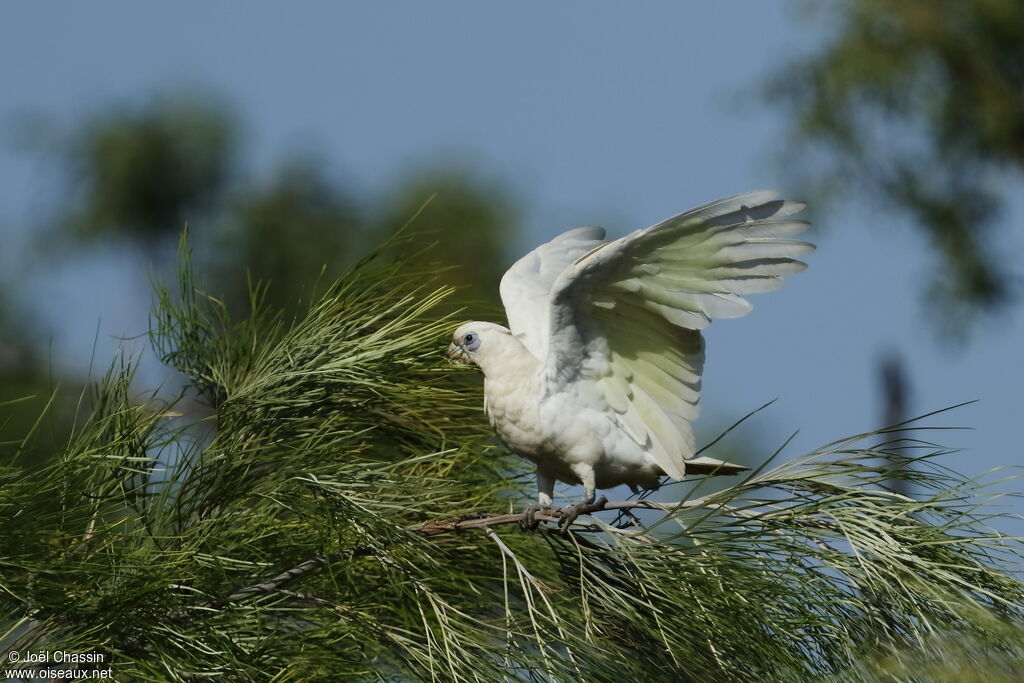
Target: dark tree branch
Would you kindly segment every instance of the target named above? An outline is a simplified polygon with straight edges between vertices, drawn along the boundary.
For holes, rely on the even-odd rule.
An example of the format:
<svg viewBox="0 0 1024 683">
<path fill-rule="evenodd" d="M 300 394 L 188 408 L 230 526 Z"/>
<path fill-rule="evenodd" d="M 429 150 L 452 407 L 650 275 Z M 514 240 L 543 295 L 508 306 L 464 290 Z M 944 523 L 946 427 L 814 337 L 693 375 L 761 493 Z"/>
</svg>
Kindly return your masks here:
<svg viewBox="0 0 1024 683">
<path fill-rule="evenodd" d="M 345 559 L 373 555 L 373 548 L 362 546 L 344 552 L 315 556 L 267 580 L 237 590 L 221 600 L 204 602 L 200 607 L 217 610 L 230 603 L 279 592 L 287 585 L 323 567 Z M 412 534 L 423 537 L 432 537 L 472 529 L 484 529 L 499 525 L 520 524 L 524 518 L 523 512 L 488 516 L 466 516 L 431 522 L 408 529 Z M 581 509 L 579 514 L 590 514 L 601 511 L 612 510 L 650 509 L 666 512 L 681 508 L 697 507 L 707 503 L 707 497 L 678 502 L 660 503 L 646 499 L 610 502 L 604 496 Z M 563 510 L 558 508 L 546 508 L 538 511 L 534 516 L 535 520 L 554 523 L 561 522 Z"/>
<path fill-rule="evenodd" d="M 371 548 L 363 546 L 341 553 L 334 553 L 327 555 L 317 555 L 265 581 L 237 590 L 222 600 L 204 603 L 203 607 L 214 609 L 219 609 L 228 603 L 243 600 L 249 597 L 269 594 L 277 591 L 293 581 L 328 564 L 334 563 L 347 558 L 366 556 L 372 554 Z"/>
</svg>

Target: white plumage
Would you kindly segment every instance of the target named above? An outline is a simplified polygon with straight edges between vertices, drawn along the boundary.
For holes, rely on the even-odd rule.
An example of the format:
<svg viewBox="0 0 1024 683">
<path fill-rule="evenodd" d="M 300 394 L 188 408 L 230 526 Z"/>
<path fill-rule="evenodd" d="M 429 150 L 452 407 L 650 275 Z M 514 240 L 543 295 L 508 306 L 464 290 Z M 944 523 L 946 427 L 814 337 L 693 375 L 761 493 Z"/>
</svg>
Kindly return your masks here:
<svg viewBox="0 0 1024 683">
<path fill-rule="evenodd" d="M 743 295 L 769 291 L 781 285 L 781 277 L 807 267 L 797 259 L 813 251 L 814 245 L 790 239 L 809 225 L 791 217 L 805 206 L 799 202 L 777 200 L 774 192 L 752 192 L 712 202 L 612 242 L 604 241 L 604 229 L 587 227 L 568 231 L 524 256 L 506 272 L 499 287 L 510 328 L 484 322 L 466 323 L 456 330 L 448 354 L 455 362 L 476 363 L 485 374 L 485 411 L 505 446 L 536 464 L 540 507 L 550 507 L 555 480 L 584 485 L 587 503 L 593 501 L 596 489 L 625 484 L 635 488 L 655 488 L 663 473 L 680 480 L 686 473 L 733 472 L 743 469 L 706 458 L 694 459 L 695 447 L 691 424 L 698 414 L 704 347 L 700 332 L 712 319 L 742 316 L 752 308 Z"/>
</svg>

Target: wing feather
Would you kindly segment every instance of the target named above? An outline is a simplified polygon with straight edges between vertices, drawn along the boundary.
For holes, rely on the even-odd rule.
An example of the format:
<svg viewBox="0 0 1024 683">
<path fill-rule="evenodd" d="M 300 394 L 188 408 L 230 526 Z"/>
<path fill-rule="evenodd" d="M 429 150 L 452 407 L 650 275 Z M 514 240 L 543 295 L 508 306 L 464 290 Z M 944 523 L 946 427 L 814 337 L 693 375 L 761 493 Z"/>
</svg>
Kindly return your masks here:
<svg viewBox="0 0 1024 683">
<path fill-rule="evenodd" d="M 546 357 L 551 314 L 550 309 L 551 289 L 559 275 L 576 260 L 599 245 L 604 244 L 605 229 L 594 227 L 582 227 L 565 232 L 530 252 L 513 264 L 503 276 L 499 286 L 499 291 L 508 320 L 510 331 L 521 340 L 532 355 L 541 360 Z"/>
<path fill-rule="evenodd" d="M 760 191 L 720 199 L 609 243 L 593 243 L 586 249 L 581 248 L 550 285 L 550 312 L 544 374 L 551 393 L 572 382 L 590 382 L 597 386 L 623 430 L 649 453 L 668 475 L 679 479 L 685 472 L 685 462 L 695 451 L 691 422 L 698 416 L 704 353 L 700 331 L 713 319 L 743 316 L 753 308 L 743 295 L 769 291 L 781 286 L 782 276 L 801 271 L 807 266 L 797 259 L 813 251 L 814 245 L 790 238 L 808 228 L 808 222 L 789 218 L 805 207 L 801 202 L 777 200 L 774 192 Z"/>
</svg>

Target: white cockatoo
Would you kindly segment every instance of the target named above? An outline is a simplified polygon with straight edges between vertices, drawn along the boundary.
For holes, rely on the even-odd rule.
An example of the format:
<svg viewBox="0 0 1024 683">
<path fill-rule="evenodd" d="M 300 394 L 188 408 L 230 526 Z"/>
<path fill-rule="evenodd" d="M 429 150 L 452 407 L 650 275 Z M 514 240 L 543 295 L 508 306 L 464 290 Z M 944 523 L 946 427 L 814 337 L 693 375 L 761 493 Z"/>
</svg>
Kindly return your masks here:
<svg viewBox="0 0 1024 683">
<path fill-rule="evenodd" d="M 485 412 L 505 447 L 535 463 L 539 498 L 526 512 L 530 519 L 537 508 L 550 508 L 555 480 L 584 486 L 585 500 L 564 510 L 563 523 L 595 498 L 595 490 L 625 484 L 633 488 L 656 488 L 663 474 L 679 480 L 689 473 L 734 473 L 746 469 L 704 457 L 696 459 L 692 423 L 698 415 L 704 347 L 701 331 L 712 319 L 740 317 L 752 309 L 744 295 L 769 291 L 781 286 L 781 277 L 807 267 L 798 258 L 815 250 L 811 243 L 790 239 L 809 225 L 792 217 L 805 207 L 801 202 L 778 200 L 774 192 L 758 191 L 720 199 L 614 241 L 604 241 L 605 230 L 587 226 L 567 231 L 518 260 L 503 276 L 499 288 L 509 327 L 481 321 L 463 324 L 455 331 L 447 356 L 456 363 L 475 363 L 484 373 Z"/>
</svg>

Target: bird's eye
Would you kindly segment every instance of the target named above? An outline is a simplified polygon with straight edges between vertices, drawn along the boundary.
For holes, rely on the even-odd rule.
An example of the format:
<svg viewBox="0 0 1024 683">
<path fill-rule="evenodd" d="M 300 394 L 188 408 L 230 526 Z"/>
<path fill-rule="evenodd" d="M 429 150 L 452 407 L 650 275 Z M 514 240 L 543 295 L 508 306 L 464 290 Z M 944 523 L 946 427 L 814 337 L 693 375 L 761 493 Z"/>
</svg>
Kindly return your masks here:
<svg viewBox="0 0 1024 683">
<path fill-rule="evenodd" d="M 469 351 L 475 351 L 479 348 L 480 344 L 480 340 L 478 336 L 474 333 L 469 333 L 464 336 L 463 341 L 465 348 Z"/>
</svg>

